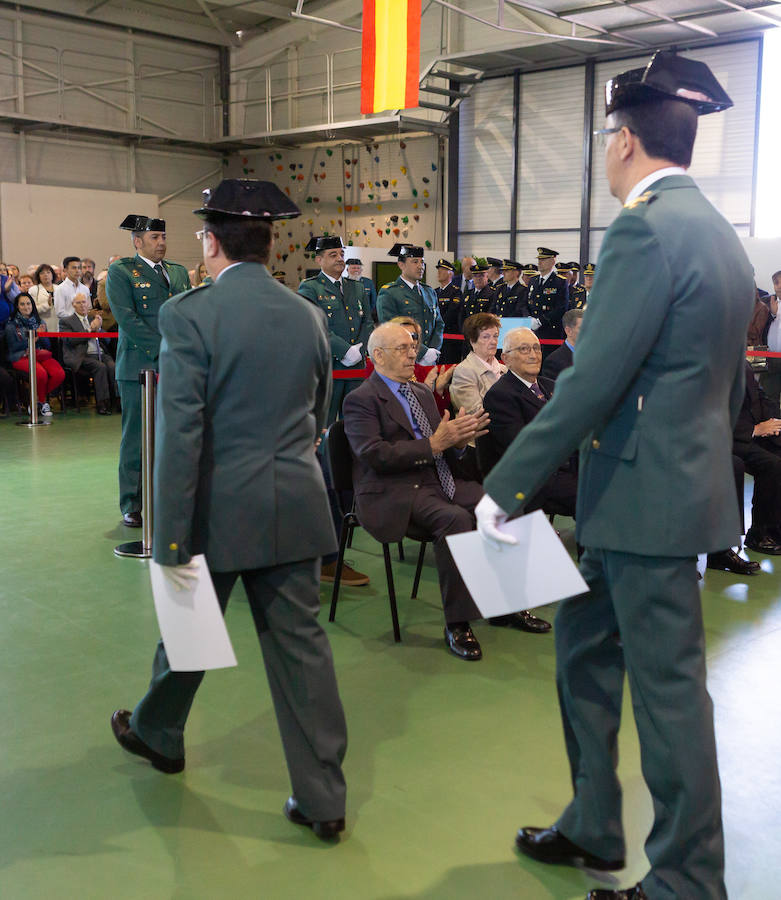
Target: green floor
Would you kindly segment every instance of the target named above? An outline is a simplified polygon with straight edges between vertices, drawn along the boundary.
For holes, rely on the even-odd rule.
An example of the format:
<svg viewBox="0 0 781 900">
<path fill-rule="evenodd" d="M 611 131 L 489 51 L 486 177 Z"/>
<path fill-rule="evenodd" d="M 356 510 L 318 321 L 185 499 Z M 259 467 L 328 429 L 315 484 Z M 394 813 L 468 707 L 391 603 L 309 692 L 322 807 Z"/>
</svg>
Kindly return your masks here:
<svg viewBox="0 0 781 900">
<path fill-rule="evenodd" d="M 108 723 L 113 708 L 133 705 L 146 687 L 157 630 L 145 562 L 114 557 L 113 545 L 138 536 L 119 524 L 115 472 L 120 420 L 86 412 L 55 417 L 51 427 L 29 430 L 0 419 L 2 586 L 0 590 L 0 898 L 431 898 L 582 898 L 597 881 L 591 873 L 543 866 L 514 856 L 513 839 L 518 825 L 551 823 L 569 798 L 568 775 L 556 704 L 552 638 L 476 626 L 485 657 L 477 664 L 461 662 L 445 652 L 435 570 L 427 564 L 418 601 L 408 600 L 413 563 L 397 564 L 403 644 L 393 645 L 379 547 L 361 534 L 349 557 L 372 576 L 371 587 L 345 591 L 336 623 L 328 625 L 349 727 L 347 832 L 338 846 L 327 846 L 280 814 L 289 787 L 265 678 L 246 601 L 237 589 L 226 617 L 240 667 L 207 675 L 187 726 L 187 770 L 180 776 L 163 776 L 116 746 Z M 741 900 L 776 900 L 781 894 L 781 570 L 774 560 L 763 561 L 763 574 L 750 580 L 708 571 L 703 592 L 722 772 L 729 896 Z M 621 743 L 629 858 L 627 869 L 602 884 L 632 884 L 647 871 L 641 843 L 650 823 L 650 800 L 640 776 L 637 743 L 628 703 Z"/>
</svg>

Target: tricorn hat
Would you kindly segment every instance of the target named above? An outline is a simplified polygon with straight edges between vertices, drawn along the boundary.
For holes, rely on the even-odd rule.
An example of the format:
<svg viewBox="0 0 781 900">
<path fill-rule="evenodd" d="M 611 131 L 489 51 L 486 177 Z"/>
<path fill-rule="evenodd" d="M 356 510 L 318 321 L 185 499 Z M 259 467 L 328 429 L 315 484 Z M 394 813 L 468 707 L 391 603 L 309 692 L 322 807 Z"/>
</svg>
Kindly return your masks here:
<svg viewBox="0 0 781 900">
<path fill-rule="evenodd" d="M 128 214 L 119 226 L 120 229 L 136 232 L 148 231 L 161 232 L 166 232 L 166 224 L 165 220 L 157 218 L 150 218 L 146 216 L 134 214 Z"/>
<path fill-rule="evenodd" d="M 620 108 L 638 105 L 656 100 L 669 99 L 682 101 L 694 107 L 699 115 L 725 110 L 733 106 L 733 102 L 723 89 L 707 65 L 702 62 L 678 56 L 673 51 L 660 51 L 655 53 L 646 67 L 629 70 L 614 77 L 606 83 L 606 116 Z"/>
<path fill-rule="evenodd" d="M 268 221 L 298 217 L 302 212 L 274 183 L 252 179 L 224 179 L 215 188 L 203 190 L 203 206 L 193 212 L 202 218 L 213 216 L 235 217 L 239 216 L 251 219 L 260 219 Z"/>
<path fill-rule="evenodd" d="M 346 265 L 363 265 L 360 259 L 358 258 L 351 258 L 346 260 Z"/>
<path fill-rule="evenodd" d="M 398 243 L 393 246 L 389 252 L 390 256 L 398 257 L 399 261 L 410 258 L 423 258 L 425 252 L 423 247 L 418 247 L 408 243 Z"/>
<path fill-rule="evenodd" d="M 312 252 L 319 255 L 323 250 L 345 248 L 341 238 L 338 234 L 337 235 L 313 236 L 309 241 L 304 248 L 304 252 Z"/>
</svg>

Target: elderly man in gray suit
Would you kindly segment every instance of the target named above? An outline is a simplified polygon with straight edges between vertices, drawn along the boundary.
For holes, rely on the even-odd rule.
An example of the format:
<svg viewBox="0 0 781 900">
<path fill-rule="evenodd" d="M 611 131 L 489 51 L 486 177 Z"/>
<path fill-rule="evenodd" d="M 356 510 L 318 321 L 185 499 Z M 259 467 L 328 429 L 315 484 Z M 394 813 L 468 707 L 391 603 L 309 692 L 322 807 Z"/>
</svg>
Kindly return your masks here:
<svg viewBox="0 0 781 900">
<path fill-rule="evenodd" d="M 180 294 L 161 307 L 160 381 L 154 486 L 156 517 L 152 555 L 175 586 L 194 577 L 193 555 L 204 553 L 223 611 L 237 579 L 242 578 L 258 633 L 293 790 L 283 810 L 290 821 L 310 828 L 322 839 L 335 838 L 344 828 L 346 787 L 341 765 L 346 747 L 346 729 L 327 636 L 318 622 L 320 557 L 336 547 L 322 473 L 314 452 L 328 408 L 331 388 L 330 354 L 324 316 L 317 307 L 273 279 L 266 267 L 271 245 L 271 220 L 299 215 L 297 208 L 271 183 L 232 179 L 205 193 L 203 246 L 206 265 L 214 283 Z M 171 672 L 163 643 L 158 644 L 149 691 L 133 710 L 116 710 L 111 725 L 118 742 L 166 774 L 184 769 L 183 729 L 203 672 Z M 271 341 L 258 353 L 259 334 L 295 334 L 298 356 L 292 366 L 286 341 Z"/>
<path fill-rule="evenodd" d="M 88 335 L 102 330 L 102 317 L 96 314 L 90 321 L 87 315 L 89 300 L 84 294 L 78 293 L 73 298 L 73 314 L 59 320 L 59 332 L 84 332 L 84 337 L 63 337 L 63 363 L 76 373 L 82 372 L 92 378 L 95 390 L 96 407 L 98 415 L 111 415 L 111 396 L 115 391 L 115 364 L 106 346 L 98 337 L 92 338 Z"/>
</svg>

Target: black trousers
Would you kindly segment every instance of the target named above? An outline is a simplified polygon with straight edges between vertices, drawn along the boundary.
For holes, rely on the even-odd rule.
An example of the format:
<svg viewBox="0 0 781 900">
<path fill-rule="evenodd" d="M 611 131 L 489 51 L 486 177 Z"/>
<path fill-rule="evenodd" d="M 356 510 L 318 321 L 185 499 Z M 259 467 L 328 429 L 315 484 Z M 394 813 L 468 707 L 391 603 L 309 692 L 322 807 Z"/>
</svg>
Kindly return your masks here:
<svg viewBox="0 0 781 900">
<path fill-rule="evenodd" d="M 475 526 L 474 507 L 477 501 L 463 504 L 449 500 L 440 485 L 434 468 L 421 474 L 421 480 L 413 500 L 410 524 L 424 532 L 430 534 L 432 538 L 445 618 L 448 625 L 480 618 L 480 614 L 455 564 L 445 539 L 447 535 L 457 534 L 474 530 Z"/>
<path fill-rule="evenodd" d="M 738 454 L 744 463 L 746 471 L 754 477 L 754 489 L 752 501 L 752 527 L 760 531 L 781 525 L 781 447 L 764 439 L 754 439 L 747 447 Z"/>
<path fill-rule="evenodd" d="M 96 401 L 99 405 L 110 402 L 112 394 L 116 394 L 116 389 L 114 373 L 114 361 L 107 353 L 103 353 L 100 358 L 95 354 L 86 354 L 80 365 L 78 371 L 92 377 L 95 389 Z"/>
</svg>

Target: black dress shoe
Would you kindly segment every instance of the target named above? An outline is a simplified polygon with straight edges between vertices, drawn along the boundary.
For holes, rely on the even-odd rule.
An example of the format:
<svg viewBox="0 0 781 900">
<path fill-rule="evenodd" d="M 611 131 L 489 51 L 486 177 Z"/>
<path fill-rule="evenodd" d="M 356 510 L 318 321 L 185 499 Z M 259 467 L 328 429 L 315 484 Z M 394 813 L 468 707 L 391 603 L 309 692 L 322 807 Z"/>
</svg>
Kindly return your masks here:
<svg viewBox="0 0 781 900">
<path fill-rule="evenodd" d="M 532 633 L 545 633 L 550 631 L 552 627 L 549 622 L 533 615 L 527 610 L 523 610 L 516 613 L 489 618 L 489 624 L 493 626 L 511 628 Z"/>
<path fill-rule="evenodd" d="M 123 524 L 128 527 L 142 527 L 142 517 L 140 512 L 123 513 Z"/>
<path fill-rule="evenodd" d="M 633 888 L 615 890 L 607 889 L 597 889 L 590 891 L 585 900 L 648 900 L 647 896 L 638 882 Z"/>
<path fill-rule="evenodd" d="M 708 554 L 707 559 L 707 568 L 718 570 L 729 571 L 737 574 L 746 576 L 758 574 L 760 566 L 755 562 L 747 561 L 740 557 L 732 548 L 720 552 Z"/>
<path fill-rule="evenodd" d="M 129 721 L 131 714 L 129 710 L 116 710 L 113 714 L 111 720 L 111 727 L 117 741 L 124 749 L 133 754 L 148 759 L 154 768 L 167 774 L 175 774 L 181 772 L 185 766 L 185 758 L 172 759 L 159 754 L 143 742 L 130 728 Z"/>
<path fill-rule="evenodd" d="M 538 861 L 551 864 L 579 865 L 596 870 L 603 871 L 619 870 L 625 867 L 625 859 L 605 860 L 586 851 L 569 841 L 554 825 L 545 829 L 529 827 L 518 830 L 515 843 L 519 851 Z"/>
<path fill-rule="evenodd" d="M 330 840 L 334 838 L 345 829 L 345 818 L 327 821 L 312 821 L 303 814 L 298 807 L 297 801 L 295 797 L 291 795 L 286 802 L 283 811 L 287 819 L 295 824 L 311 828 L 316 835 L 323 840 Z"/>
<path fill-rule="evenodd" d="M 112 410 L 108 404 L 100 404 L 97 408 L 97 414 L 107 416 L 112 414 Z"/>
<path fill-rule="evenodd" d="M 744 541 L 745 547 L 759 553 L 767 555 L 781 555 L 781 544 L 777 543 L 770 535 L 756 532 L 750 528 Z"/>
<path fill-rule="evenodd" d="M 478 660 L 482 658 L 482 653 L 480 645 L 472 631 L 469 623 L 459 623 L 444 627 L 444 633 L 445 641 L 450 651 L 460 658 L 467 660 Z"/>
</svg>

